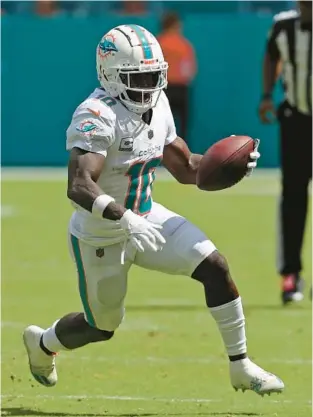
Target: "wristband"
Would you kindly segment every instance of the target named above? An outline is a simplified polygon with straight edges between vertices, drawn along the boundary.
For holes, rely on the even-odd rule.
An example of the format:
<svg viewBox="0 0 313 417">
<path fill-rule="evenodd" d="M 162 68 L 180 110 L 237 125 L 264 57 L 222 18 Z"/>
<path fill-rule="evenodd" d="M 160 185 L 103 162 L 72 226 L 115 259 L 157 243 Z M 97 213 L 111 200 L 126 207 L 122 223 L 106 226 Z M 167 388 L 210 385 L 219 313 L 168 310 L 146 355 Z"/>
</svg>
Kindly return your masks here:
<svg viewBox="0 0 313 417">
<path fill-rule="evenodd" d="M 95 199 L 93 204 L 92 207 L 92 214 L 96 217 L 103 219 L 103 213 L 104 211 L 111 202 L 116 201 L 111 196 L 104 194 L 102 194 Z"/>
</svg>

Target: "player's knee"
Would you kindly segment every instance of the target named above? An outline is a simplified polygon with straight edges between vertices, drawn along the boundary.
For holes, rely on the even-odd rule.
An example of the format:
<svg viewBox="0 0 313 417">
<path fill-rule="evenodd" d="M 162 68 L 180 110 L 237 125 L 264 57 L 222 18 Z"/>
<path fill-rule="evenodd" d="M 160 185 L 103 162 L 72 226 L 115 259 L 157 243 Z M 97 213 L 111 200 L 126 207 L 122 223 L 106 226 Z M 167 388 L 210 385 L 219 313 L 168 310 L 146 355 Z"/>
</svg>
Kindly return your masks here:
<svg viewBox="0 0 313 417">
<path fill-rule="evenodd" d="M 224 256 L 217 251 L 214 251 L 211 255 L 206 258 L 196 269 L 192 277 L 202 283 L 204 288 L 207 307 L 214 307 L 229 303 L 238 297 L 239 294 L 235 284 L 231 278 L 228 264 Z"/>
<path fill-rule="evenodd" d="M 223 281 L 228 280 L 229 276 L 229 269 L 228 264 L 226 258 L 216 250 L 211 254 L 197 267 L 192 276 L 195 279 L 203 283 L 204 286 L 213 285 L 215 281 Z"/>
</svg>

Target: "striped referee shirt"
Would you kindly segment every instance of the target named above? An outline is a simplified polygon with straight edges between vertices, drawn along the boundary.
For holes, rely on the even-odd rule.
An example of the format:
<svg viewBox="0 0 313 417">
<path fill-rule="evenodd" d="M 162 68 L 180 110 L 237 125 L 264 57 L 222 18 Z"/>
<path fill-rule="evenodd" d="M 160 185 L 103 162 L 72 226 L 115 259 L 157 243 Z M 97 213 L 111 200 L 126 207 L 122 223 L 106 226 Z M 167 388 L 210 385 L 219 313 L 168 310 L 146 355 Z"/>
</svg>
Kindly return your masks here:
<svg viewBox="0 0 313 417">
<path fill-rule="evenodd" d="M 301 23 L 298 11 L 281 12 L 274 17 L 274 24 L 269 35 L 267 45 L 267 52 L 272 60 L 280 60 L 282 63 L 282 76 L 285 92 L 285 97 L 289 104 L 303 114 L 312 115 L 312 100 L 311 91 L 312 69 L 312 27 L 311 23 Z"/>
</svg>

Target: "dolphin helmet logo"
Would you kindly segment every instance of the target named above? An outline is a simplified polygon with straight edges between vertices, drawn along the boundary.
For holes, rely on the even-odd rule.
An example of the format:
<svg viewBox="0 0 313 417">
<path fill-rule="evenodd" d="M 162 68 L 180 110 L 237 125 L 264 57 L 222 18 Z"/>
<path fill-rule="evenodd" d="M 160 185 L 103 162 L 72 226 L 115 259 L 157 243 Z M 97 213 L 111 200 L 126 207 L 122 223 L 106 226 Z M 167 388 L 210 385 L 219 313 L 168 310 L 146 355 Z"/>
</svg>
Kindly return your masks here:
<svg viewBox="0 0 313 417">
<path fill-rule="evenodd" d="M 115 38 L 111 35 L 107 35 L 107 37 L 100 42 L 98 51 L 101 56 L 106 56 L 112 52 L 118 52 L 118 50 L 115 44 L 114 43 Z"/>
</svg>

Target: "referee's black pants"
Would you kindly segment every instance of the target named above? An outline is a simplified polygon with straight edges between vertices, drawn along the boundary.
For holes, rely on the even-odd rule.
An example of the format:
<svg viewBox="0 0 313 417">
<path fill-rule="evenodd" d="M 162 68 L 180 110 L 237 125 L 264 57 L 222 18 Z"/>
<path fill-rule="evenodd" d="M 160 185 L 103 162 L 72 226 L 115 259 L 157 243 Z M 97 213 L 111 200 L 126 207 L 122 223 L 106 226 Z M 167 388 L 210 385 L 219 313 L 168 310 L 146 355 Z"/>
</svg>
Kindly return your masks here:
<svg viewBox="0 0 313 417">
<path fill-rule="evenodd" d="M 283 275 L 290 274 L 299 274 L 302 268 L 301 255 L 308 205 L 308 198 L 309 184 L 312 177 L 312 116 L 302 114 L 293 109 L 288 103 L 284 102 L 280 107 L 278 111 L 278 118 L 280 126 L 280 150 L 282 177 L 282 186 L 279 210 L 278 263 L 278 267 L 279 273 Z"/>
<path fill-rule="evenodd" d="M 169 84 L 166 90 L 166 94 L 168 98 L 174 117 L 178 119 L 180 128 L 179 131 L 179 135 L 188 143 L 188 130 L 189 108 L 189 86 L 185 85 Z"/>
</svg>

